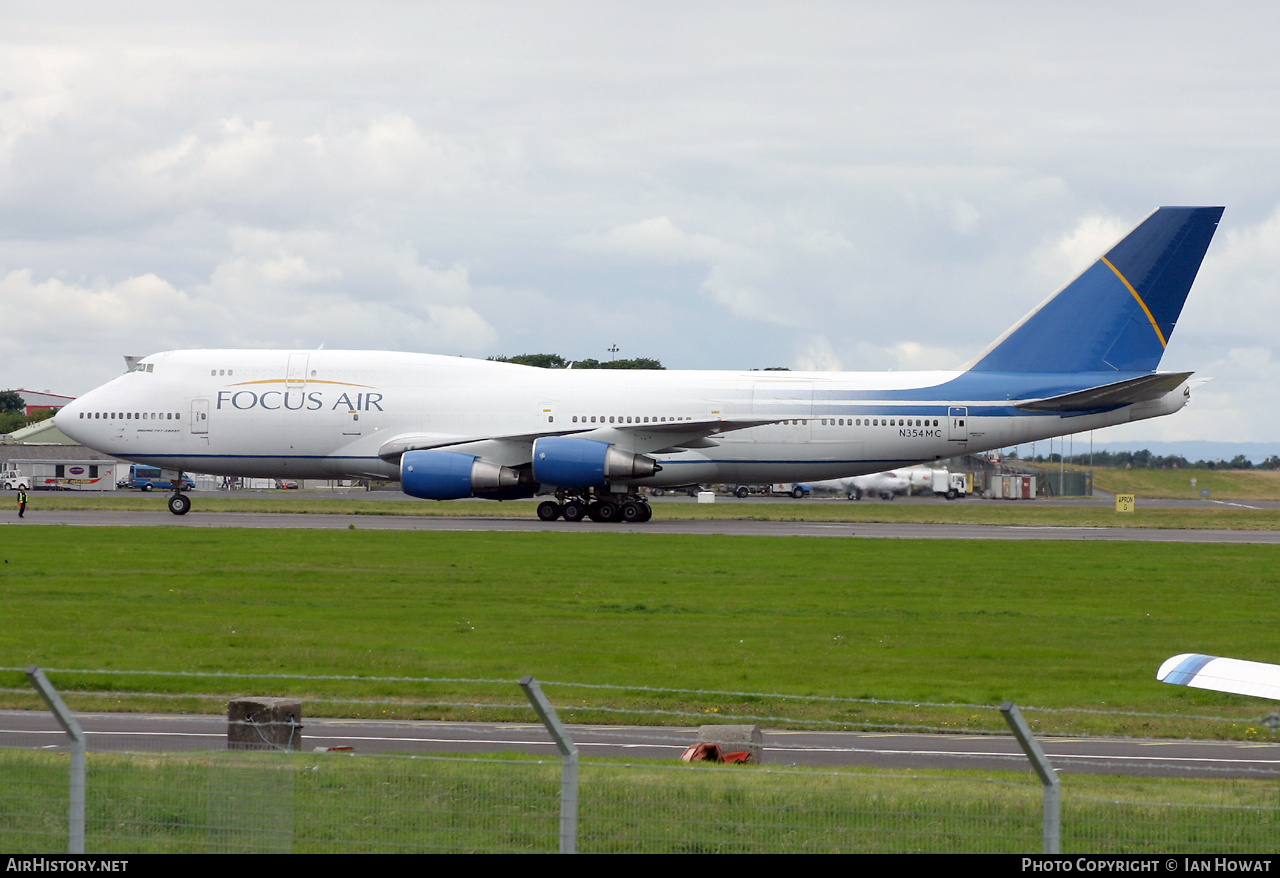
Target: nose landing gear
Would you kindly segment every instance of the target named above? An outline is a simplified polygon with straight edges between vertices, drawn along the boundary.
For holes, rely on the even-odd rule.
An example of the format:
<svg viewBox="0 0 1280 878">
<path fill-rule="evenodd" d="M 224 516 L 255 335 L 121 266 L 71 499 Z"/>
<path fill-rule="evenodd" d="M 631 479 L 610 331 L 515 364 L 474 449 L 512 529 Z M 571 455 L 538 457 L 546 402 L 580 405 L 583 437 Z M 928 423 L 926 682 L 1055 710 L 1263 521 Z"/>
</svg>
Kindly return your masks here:
<svg viewBox="0 0 1280 878">
<path fill-rule="evenodd" d="M 182 493 L 182 486 L 184 475 L 181 471 L 173 481 L 174 488 L 167 501 L 168 508 L 171 513 L 179 516 L 187 514 L 190 510 L 192 505 L 190 500 L 186 495 Z"/>
</svg>

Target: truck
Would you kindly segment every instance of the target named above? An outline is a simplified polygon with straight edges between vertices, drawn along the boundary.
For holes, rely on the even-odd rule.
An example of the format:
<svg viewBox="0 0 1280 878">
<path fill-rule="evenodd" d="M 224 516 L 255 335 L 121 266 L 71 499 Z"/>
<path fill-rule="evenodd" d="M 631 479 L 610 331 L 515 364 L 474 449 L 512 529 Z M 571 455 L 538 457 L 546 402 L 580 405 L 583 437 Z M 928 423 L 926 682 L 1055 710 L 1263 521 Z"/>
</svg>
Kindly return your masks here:
<svg viewBox="0 0 1280 878">
<path fill-rule="evenodd" d="M 174 489 L 174 482 L 172 476 L 177 474 L 153 466 L 141 465 L 130 465 L 127 476 L 118 483 L 118 487 L 128 489 L 136 489 L 147 492 L 157 489 L 166 490 Z M 190 477 L 182 476 L 179 491 L 190 491 L 195 489 L 194 482 Z"/>
<path fill-rule="evenodd" d="M 944 497 L 949 500 L 965 497 L 968 492 L 968 477 L 966 473 L 953 473 L 946 470 L 936 469 L 931 472 L 931 488 L 935 496 Z"/>
<path fill-rule="evenodd" d="M 29 476 L 16 469 L 5 469 L 0 470 L 0 488 L 6 491 L 15 490 L 25 490 L 30 488 L 31 480 Z"/>
<path fill-rule="evenodd" d="M 807 484 L 791 483 L 777 483 L 765 485 L 733 483 L 721 486 L 721 490 L 740 498 L 755 494 L 783 496 L 781 495 L 789 495 L 796 499 L 801 499 L 810 495 L 811 489 Z"/>
</svg>

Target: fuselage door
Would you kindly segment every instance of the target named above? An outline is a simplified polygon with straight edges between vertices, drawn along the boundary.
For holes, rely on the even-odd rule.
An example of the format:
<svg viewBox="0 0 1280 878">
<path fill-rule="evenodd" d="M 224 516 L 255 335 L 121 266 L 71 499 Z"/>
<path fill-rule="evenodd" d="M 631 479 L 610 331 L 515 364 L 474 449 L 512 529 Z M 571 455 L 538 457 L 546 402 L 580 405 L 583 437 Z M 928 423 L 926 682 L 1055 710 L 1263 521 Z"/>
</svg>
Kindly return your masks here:
<svg viewBox="0 0 1280 878">
<path fill-rule="evenodd" d="M 969 436 L 967 422 L 968 418 L 967 407 L 961 407 L 951 406 L 948 411 L 948 440 L 953 441 L 967 442 Z"/>
<path fill-rule="evenodd" d="M 208 434 L 209 399 L 192 399 L 190 429 L 193 434 Z"/>
<path fill-rule="evenodd" d="M 307 371 L 309 355 L 305 353 L 291 353 L 288 360 L 286 376 L 286 388 L 297 388 L 305 385 L 307 378 Z"/>
</svg>

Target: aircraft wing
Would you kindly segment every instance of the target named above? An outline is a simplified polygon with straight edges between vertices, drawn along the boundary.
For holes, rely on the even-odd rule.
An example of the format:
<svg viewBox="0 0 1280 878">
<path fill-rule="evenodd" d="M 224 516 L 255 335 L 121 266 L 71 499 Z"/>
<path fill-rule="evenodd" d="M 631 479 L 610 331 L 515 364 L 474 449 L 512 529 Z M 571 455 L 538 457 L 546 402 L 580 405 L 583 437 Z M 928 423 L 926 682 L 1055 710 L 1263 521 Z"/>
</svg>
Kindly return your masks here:
<svg viewBox="0 0 1280 878">
<path fill-rule="evenodd" d="M 1280 665 L 1218 657 L 1200 654 L 1182 654 L 1170 658 L 1162 664 L 1157 674 L 1157 679 L 1165 683 L 1237 694 L 1280 700 Z"/>
<path fill-rule="evenodd" d="M 1193 373 L 1157 373 L 1103 385 L 1085 390 L 1042 399 L 1020 405 L 1019 409 L 1035 411 L 1056 411 L 1061 412 L 1093 410 L 1159 399 L 1188 379 Z"/>
<path fill-rule="evenodd" d="M 532 444 L 538 438 L 553 436 L 579 435 L 603 428 L 624 432 L 649 434 L 653 436 L 652 448 L 637 448 L 637 450 L 651 452 L 682 448 L 710 447 L 716 444 L 710 437 L 717 434 L 790 420 L 771 417 L 741 417 L 737 418 L 713 418 L 676 421 L 585 426 L 518 434 L 464 435 L 435 433 L 403 434 L 392 438 L 380 447 L 377 455 L 384 460 L 395 461 L 407 451 L 445 448 L 489 441 L 497 441 Z"/>
</svg>

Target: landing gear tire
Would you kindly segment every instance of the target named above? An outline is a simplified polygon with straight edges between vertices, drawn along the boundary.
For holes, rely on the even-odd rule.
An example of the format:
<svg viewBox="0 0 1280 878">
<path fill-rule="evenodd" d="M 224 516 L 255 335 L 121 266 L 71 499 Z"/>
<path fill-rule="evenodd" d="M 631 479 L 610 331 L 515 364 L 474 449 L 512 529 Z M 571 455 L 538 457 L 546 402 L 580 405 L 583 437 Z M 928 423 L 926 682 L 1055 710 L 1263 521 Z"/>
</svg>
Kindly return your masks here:
<svg viewBox="0 0 1280 878">
<path fill-rule="evenodd" d="M 169 497 L 168 502 L 168 509 L 172 514 L 181 516 L 186 514 L 190 511 L 191 505 L 191 501 L 184 494 L 176 493 Z"/>
<path fill-rule="evenodd" d="M 569 500 L 562 507 L 561 514 L 566 521 L 573 522 L 581 521 L 586 514 L 587 508 L 581 501 L 575 500 Z"/>
<path fill-rule="evenodd" d="M 554 501 L 543 501 L 537 508 L 537 514 L 540 520 L 549 522 L 557 520 L 563 513 L 562 507 Z"/>
<path fill-rule="evenodd" d="M 625 501 L 619 508 L 621 519 L 627 523 L 640 523 L 646 520 L 645 513 L 648 508 L 647 504 L 637 501 Z M 648 514 L 651 516 L 651 509 Z"/>
<path fill-rule="evenodd" d="M 620 509 L 618 504 L 610 500 L 602 500 L 591 504 L 588 508 L 588 514 L 594 521 L 602 523 L 612 523 L 618 521 L 620 514 Z"/>
</svg>

